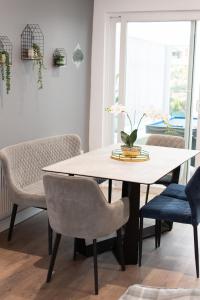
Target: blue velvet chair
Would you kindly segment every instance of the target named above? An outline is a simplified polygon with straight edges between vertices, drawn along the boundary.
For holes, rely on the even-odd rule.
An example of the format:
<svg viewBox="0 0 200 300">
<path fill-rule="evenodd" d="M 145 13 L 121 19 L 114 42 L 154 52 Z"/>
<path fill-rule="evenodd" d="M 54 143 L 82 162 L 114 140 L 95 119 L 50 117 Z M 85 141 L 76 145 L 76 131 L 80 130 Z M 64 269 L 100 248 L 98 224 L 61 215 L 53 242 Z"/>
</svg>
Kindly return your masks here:
<svg viewBox="0 0 200 300">
<path fill-rule="evenodd" d="M 159 247 L 160 246 L 161 224 L 161 220 L 175 222 L 186 224 L 189 224 L 193 226 L 194 238 L 195 261 L 196 265 L 196 274 L 199 279 L 199 261 L 198 238 L 198 233 L 197 228 L 200 221 L 200 166 L 185 187 L 183 185 L 180 190 L 183 197 L 185 192 L 186 198 L 182 199 L 177 197 L 177 195 L 173 196 L 168 196 L 166 192 L 154 198 L 141 208 L 140 213 L 140 230 L 139 253 L 139 266 L 141 266 L 142 254 L 142 247 L 143 219 L 145 218 L 156 219 L 156 246 Z M 180 188 L 180 185 L 173 187 Z"/>
<path fill-rule="evenodd" d="M 161 195 L 169 197 L 178 198 L 178 199 L 187 200 L 187 197 L 185 191 L 186 186 L 184 185 L 173 183 L 169 185 L 161 194 Z"/>
</svg>

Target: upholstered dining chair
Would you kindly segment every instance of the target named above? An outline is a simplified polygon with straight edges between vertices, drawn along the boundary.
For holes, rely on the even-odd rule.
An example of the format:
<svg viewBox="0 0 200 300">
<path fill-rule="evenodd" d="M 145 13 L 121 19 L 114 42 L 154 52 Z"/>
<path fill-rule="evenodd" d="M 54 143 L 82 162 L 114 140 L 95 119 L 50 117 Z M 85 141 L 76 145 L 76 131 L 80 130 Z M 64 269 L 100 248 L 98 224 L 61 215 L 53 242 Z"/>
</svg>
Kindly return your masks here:
<svg viewBox="0 0 200 300">
<path fill-rule="evenodd" d="M 47 282 L 50 282 L 60 241 L 62 235 L 75 238 L 88 239 L 93 240 L 94 273 L 95 283 L 95 294 L 98 294 L 98 278 L 97 255 L 97 239 L 105 236 L 117 231 L 117 237 L 119 249 L 119 253 L 121 254 L 121 266 L 123 271 L 125 269 L 121 236 L 121 227 L 128 221 L 129 215 L 129 202 L 128 198 L 124 198 L 111 204 L 109 204 L 103 194 L 95 180 L 87 178 L 75 177 L 69 177 L 58 175 L 46 174 L 43 179 L 47 204 L 47 210 L 50 224 L 56 235 L 55 243 L 53 249 L 47 277 Z"/>
<path fill-rule="evenodd" d="M 140 213 L 140 231 L 139 254 L 139 264 L 141 267 L 142 255 L 142 245 L 143 219 L 145 218 L 154 219 L 158 222 L 157 227 L 157 236 L 159 240 L 160 234 L 160 224 L 161 220 L 175 222 L 186 224 L 191 224 L 193 227 L 194 239 L 194 243 L 196 271 L 197 278 L 199 278 L 199 261 L 198 238 L 198 225 L 200 222 L 200 166 L 191 178 L 186 186 L 184 192 L 187 198 L 180 198 L 168 196 L 166 194 L 157 196 L 151 200 L 145 205 L 141 208 Z M 159 247 L 159 241 L 158 244 Z"/>
<path fill-rule="evenodd" d="M 181 148 L 185 148 L 185 142 L 184 138 L 180 136 L 176 136 L 160 134 L 152 134 L 147 138 L 146 145 L 148 145 L 164 147 Z M 167 186 L 172 183 L 173 173 L 171 172 L 155 183 L 160 184 Z M 149 193 L 150 189 L 150 185 L 147 185 L 146 197 L 145 202 L 146 204 L 148 201 Z"/>
<path fill-rule="evenodd" d="M 11 241 L 17 210 L 19 206 L 26 208 L 31 207 L 40 208 L 46 210 L 46 203 L 43 182 L 43 175 L 42 168 L 46 166 L 72 157 L 81 154 L 81 148 L 80 139 L 77 135 L 69 134 L 68 134 L 39 139 L 21 143 L 3 148 L 0 152 L 0 156 L 5 184 L 5 186 L 9 200 L 13 205 L 8 237 L 8 241 Z M 48 226 L 49 255 L 51 254 L 52 242 L 52 231 L 50 226 Z"/>
</svg>

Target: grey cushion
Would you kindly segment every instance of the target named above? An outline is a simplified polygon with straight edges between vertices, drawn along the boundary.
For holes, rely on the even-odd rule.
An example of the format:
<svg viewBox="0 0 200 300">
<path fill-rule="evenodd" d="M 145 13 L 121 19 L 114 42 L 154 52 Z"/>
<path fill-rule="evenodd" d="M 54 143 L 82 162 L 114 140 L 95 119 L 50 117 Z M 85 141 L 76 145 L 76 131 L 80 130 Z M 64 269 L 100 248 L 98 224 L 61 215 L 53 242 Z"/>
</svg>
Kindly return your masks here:
<svg viewBox="0 0 200 300">
<path fill-rule="evenodd" d="M 86 178 L 74 177 L 69 177 L 58 175 L 44 175 L 44 184 L 46 196 L 48 214 L 51 227 L 56 232 L 64 235 L 78 238 L 93 239 L 103 237 L 112 233 L 123 226 L 128 221 L 129 215 L 129 202 L 128 198 L 124 198 L 111 204 L 108 203 L 95 180 Z"/>
<path fill-rule="evenodd" d="M 24 199 L 24 203 L 22 204 L 26 205 L 28 200 L 29 204 L 30 205 L 35 206 L 43 208 L 46 208 L 46 204 L 45 195 L 44 189 L 43 180 L 40 180 L 23 188 Z M 21 205 L 22 203 L 22 197 L 20 203 Z"/>
</svg>

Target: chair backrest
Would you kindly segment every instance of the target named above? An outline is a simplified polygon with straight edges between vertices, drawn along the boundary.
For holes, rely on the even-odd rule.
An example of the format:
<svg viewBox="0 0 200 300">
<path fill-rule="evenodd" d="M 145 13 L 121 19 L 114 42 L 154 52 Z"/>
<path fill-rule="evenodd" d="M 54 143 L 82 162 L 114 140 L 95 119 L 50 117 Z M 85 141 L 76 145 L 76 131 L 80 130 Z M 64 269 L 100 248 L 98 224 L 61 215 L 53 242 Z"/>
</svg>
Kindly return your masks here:
<svg viewBox="0 0 200 300">
<path fill-rule="evenodd" d="M 180 148 L 185 148 L 185 141 L 183 137 L 177 136 L 168 135 L 160 134 L 150 134 L 148 138 L 146 144 L 148 145 L 152 145 L 165 147 Z"/>
<path fill-rule="evenodd" d="M 41 180 L 43 175 L 42 168 L 49 165 L 57 162 L 63 160 L 67 159 L 80 154 L 81 149 L 80 146 L 80 138 L 75 135 L 61 135 L 52 137 L 34 140 L 21 143 L 11 146 L 4 148 L 0 151 L 0 159 L 2 163 L 4 174 L 8 188 L 22 188 L 27 185 L 34 183 L 36 181 Z"/>
<path fill-rule="evenodd" d="M 196 224 L 200 223 L 200 167 L 199 167 L 189 181 L 186 186 L 185 190 L 188 200 L 190 204 L 192 215 L 192 223 L 198 225 Z"/>
<path fill-rule="evenodd" d="M 51 227 L 56 232 L 68 236 L 82 238 L 89 238 L 91 239 L 101 235 L 101 231 L 105 226 L 106 221 L 112 219 L 108 218 L 109 210 L 109 205 L 104 196 L 97 183 L 92 179 L 80 177 L 71 177 L 60 175 L 46 174 L 43 179 L 46 197 L 48 215 Z"/>
</svg>

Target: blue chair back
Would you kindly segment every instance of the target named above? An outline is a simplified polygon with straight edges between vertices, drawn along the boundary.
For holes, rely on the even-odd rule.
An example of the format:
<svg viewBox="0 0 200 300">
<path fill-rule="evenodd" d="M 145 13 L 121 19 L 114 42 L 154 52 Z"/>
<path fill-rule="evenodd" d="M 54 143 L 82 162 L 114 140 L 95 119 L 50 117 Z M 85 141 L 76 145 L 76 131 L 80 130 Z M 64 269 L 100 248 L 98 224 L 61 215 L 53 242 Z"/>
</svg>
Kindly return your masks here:
<svg viewBox="0 0 200 300">
<path fill-rule="evenodd" d="M 200 167 L 199 167 L 191 178 L 186 186 L 185 190 L 188 200 L 190 204 L 192 215 L 192 224 L 198 225 L 200 222 Z"/>
</svg>

